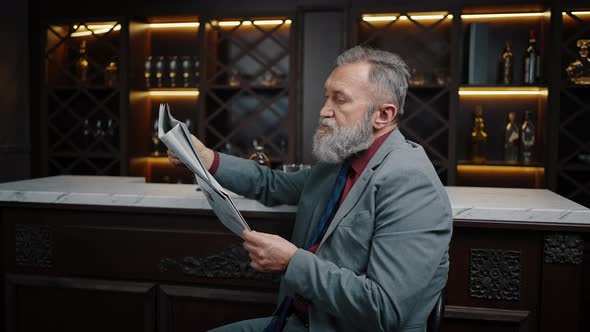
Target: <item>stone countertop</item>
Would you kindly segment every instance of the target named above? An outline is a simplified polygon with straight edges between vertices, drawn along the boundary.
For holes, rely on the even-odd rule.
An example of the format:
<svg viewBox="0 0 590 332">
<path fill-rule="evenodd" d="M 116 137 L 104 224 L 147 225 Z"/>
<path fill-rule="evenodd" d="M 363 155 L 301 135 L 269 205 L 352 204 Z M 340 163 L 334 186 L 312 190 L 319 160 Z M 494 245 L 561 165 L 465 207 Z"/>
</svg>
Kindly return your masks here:
<svg viewBox="0 0 590 332">
<path fill-rule="evenodd" d="M 90 176 L 55 176 L 0 184 L 0 202 L 46 203 L 61 204 L 139 207 L 186 209 L 211 209 L 203 194 L 195 189 L 195 185 L 145 183 L 145 178 Z M 446 187 L 451 203 L 454 219 L 481 221 L 493 220 L 498 221 L 524 222 L 590 225 L 590 210 L 583 206 L 545 189 L 486 188 L 478 187 Z M 294 213 L 297 207 L 291 206 L 266 207 L 255 201 L 230 193 L 237 208 L 243 212 L 267 212 Z"/>
</svg>

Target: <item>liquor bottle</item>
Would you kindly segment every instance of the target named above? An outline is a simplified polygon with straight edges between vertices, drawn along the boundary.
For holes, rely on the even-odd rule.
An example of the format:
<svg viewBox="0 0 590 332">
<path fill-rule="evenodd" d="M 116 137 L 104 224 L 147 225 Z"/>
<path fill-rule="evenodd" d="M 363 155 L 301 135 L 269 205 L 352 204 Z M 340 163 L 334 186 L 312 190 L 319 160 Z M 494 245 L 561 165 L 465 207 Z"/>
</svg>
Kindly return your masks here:
<svg viewBox="0 0 590 332">
<path fill-rule="evenodd" d="M 590 85 L 590 58 L 588 57 L 589 53 L 590 45 L 590 39 L 579 39 L 576 44 L 579 49 L 579 57 L 568 65 L 565 69 L 569 79 L 573 84 L 580 85 Z"/>
<path fill-rule="evenodd" d="M 158 132 L 159 134 L 158 120 L 156 119 L 153 124 L 152 131 L 151 139 L 152 141 L 152 151 L 151 155 L 156 157 L 160 156 L 160 142 Z"/>
<path fill-rule="evenodd" d="M 481 163 L 485 162 L 486 158 L 486 152 L 487 134 L 484 130 L 483 110 L 481 105 L 478 105 L 474 114 L 474 118 L 473 127 L 470 139 L 470 157 L 471 161 L 477 163 Z"/>
<path fill-rule="evenodd" d="M 524 61 L 524 84 L 531 85 L 538 84 L 540 79 L 540 55 L 536 47 L 536 42 L 535 31 L 531 29 L 529 35 L 529 45 L 527 46 Z"/>
<path fill-rule="evenodd" d="M 163 86 L 164 65 L 164 58 L 163 56 L 159 56 L 157 60 L 155 65 L 156 69 L 156 73 L 157 87 L 160 88 Z"/>
<path fill-rule="evenodd" d="M 113 87 L 113 86 L 118 80 L 118 67 L 116 62 L 115 61 L 111 61 L 105 68 L 104 80 L 105 86 L 109 87 Z"/>
<path fill-rule="evenodd" d="M 513 83 L 513 55 L 511 49 L 511 45 L 510 41 L 506 41 L 506 45 L 504 50 L 501 56 L 499 72 L 500 73 L 499 78 L 499 84 L 509 85 Z"/>
<path fill-rule="evenodd" d="M 255 152 L 247 159 L 253 160 L 260 165 L 270 167 L 271 163 L 269 158 L 264 152 L 264 147 L 260 145 L 256 145 L 255 150 Z"/>
<path fill-rule="evenodd" d="M 521 161 L 526 164 L 530 164 L 534 161 L 535 149 L 535 139 L 536 131 L 535 126 L 532 119 L 532 111 L 528 110 L 525 113 L 525 120 L 522 126 L 521 133 L 521 143 L 520 147 Z"/>
<path fill-rule="evenodd" d="M 176 56 L 171 56 L 168 63 L 169 67 L 169 73 L 168 71 L 169 80 L 169 87 L 174 88 L 176 87 L 176 83 L 178 66 L 178 57 Z"/>
<path fill-rule="evenodd" d="M 504 158 L 506 162 L 514 163 L 518 162 L 519 154 L 519 147 L 520 129 L 516 121 L 516 116 L 515 112 L 510 112 L 508 116 L 508 122 L 505 128 Z"/>
<path fill-rule="evenodd" d="M 151 88 L 151 84 L 152 64 L 152 56 L 148 56 L 145 58 L 144 65 L 144 70 L 145 88 L 147 89 Z"/>
<path fill-rule="evenodd" d="M 83 40 L 80 45 L 78 59 L 76 65 L 77 76 L 80 81 L 84 83 L 86 83 L 88 78 L 88 73 L 89 65 L 87 52 L 86 45 L 86 41 Z"/>
<path fill-rule="evenodd" d="M 188 56 L 182 56 L 181 59 L 181 70 L 183 81 L 183 87 L 187 88 L 190 87 L 191 65 L 190 57 Z"/>
</svg>

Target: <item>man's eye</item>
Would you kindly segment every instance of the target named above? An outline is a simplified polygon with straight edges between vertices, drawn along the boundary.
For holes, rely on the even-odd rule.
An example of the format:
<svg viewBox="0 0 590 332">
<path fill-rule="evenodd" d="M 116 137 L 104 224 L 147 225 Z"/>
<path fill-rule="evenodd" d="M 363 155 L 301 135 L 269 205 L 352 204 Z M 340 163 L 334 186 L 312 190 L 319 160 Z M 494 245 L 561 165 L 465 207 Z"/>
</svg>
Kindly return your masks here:
<svg viewBox="0 0 590 332">
<path fill-rule="evenodd" d="M 344 103 L 347 101 L 345 99 L 339 98 L 337 100 L 338 103 Z"/>
</svg>

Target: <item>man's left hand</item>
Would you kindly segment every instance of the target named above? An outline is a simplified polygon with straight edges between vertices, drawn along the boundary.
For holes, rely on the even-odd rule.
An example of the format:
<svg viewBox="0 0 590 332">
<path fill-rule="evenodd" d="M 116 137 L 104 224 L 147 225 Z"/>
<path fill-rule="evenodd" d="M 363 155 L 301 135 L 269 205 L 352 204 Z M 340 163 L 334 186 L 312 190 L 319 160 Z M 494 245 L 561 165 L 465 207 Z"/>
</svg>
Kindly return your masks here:
<svg viewBox="0 0 590 332">
<path fill-rule="evenodd" d="M 286 270 L 291 258 L 297 249 L 295 245 L 281 237 L 277 235 L 245 230 L 241 233 L 244 240 L 244 248 L 248 251 L 249 255 L 252 260 L 250 266 L 255 270 L 264 272 L 281 271 Z"/>
</svg>

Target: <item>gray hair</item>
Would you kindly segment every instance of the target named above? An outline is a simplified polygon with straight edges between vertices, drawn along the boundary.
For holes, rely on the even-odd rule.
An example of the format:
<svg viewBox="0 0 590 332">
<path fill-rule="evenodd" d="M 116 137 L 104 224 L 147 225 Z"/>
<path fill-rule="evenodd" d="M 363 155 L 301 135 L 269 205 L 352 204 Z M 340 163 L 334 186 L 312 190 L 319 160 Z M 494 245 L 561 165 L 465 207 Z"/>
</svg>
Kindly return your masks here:
<svg viewBox="0 0 590 332">
<path fill-rule="evenodd" d="M 385 102 L 390 102 L 397 106 L 398 110 L 398 117 L 402 116 L 404 112 L 403 108 L 408 86 L 408 80 L 410 76 L 408 67 L 404 60 L 397 54 L 360 45 L 352 48 L 339 55 L 336 61 L 338 66 L 352 63 L 365 61 L 371 64 L 371 69 L 369 75 L 369 81 L 375 86 L 377 96 L 381 96 L 385 98 Z"/>
</svg>

